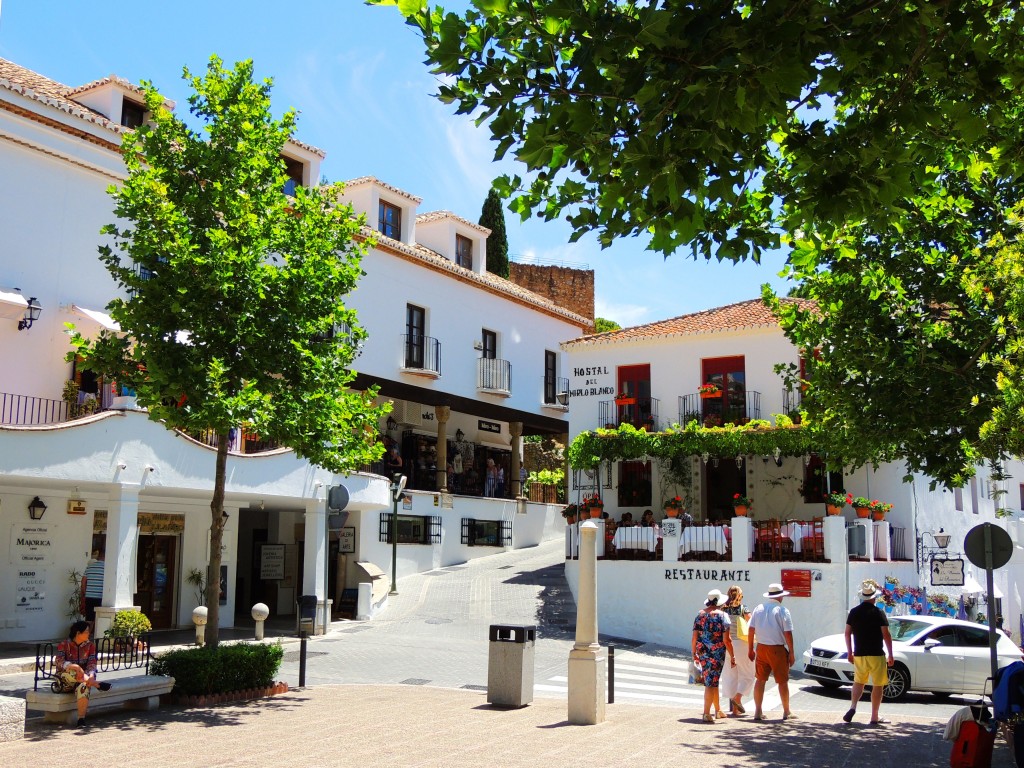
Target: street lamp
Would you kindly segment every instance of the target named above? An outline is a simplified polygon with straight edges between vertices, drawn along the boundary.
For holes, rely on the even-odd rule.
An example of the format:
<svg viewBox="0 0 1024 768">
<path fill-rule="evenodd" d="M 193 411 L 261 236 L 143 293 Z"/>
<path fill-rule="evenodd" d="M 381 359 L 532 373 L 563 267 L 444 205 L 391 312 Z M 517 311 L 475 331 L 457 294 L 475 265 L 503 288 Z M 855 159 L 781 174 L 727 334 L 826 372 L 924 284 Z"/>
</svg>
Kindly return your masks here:
<svg viewBox="0 0 1024 768">
<path fill-rule="evenodd" d="M 946 551 L 952 535 L 946 533 L 941 526 L 939 532 L 935 533 L 928 531 L 923 531 L 918 539 L 919 557 L 919 562 L 935 559 L 939 555 Z M 925 537 L 931 538 L 932 542 L 930 545 L 925 543 Z"/>
<path fill-rule="evenodd" d="M 389 595 L 398 595 L 397 584 L 397 551 L 398 529 L 397 518 L 398 520 L 398 502 L 401 497 L 407 481 L 407 477 L 398 472 L 393 475 L 393 481 L 390 487 L 393 501 L 393 514 L 391 524 L 392 554 L 392 578 Z"/>
</svg>

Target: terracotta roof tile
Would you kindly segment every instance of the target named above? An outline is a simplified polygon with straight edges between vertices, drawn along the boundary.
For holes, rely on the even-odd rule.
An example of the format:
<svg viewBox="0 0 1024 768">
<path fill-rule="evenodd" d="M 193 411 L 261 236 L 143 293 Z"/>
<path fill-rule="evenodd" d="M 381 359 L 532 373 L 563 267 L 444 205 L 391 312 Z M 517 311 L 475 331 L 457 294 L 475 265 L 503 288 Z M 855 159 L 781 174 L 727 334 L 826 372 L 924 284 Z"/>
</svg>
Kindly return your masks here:
<svg viewBox="0 0 1024 768">
<path fill-rule="evenodd" d="M 345 187 L 349 188 L 372 183 L 402 196 L 418 204 L 422 202 L 422 198 L 415 196 L 389 184 L 381 181 L 373 176 L 364 176 L 349 180 L 344 182 Z"/>
<path fill-rule="evenodd" d="M 478 224 L 472 222 L 447 210 L 440 210 L 417 215 L 416 219 L 417 223 L 428 223 L 447 219 L 451 219 L 464 225 L 488 235 L 492 232 L 490 230 Z"/>
<path fill-rule="evenodd" d="M 118 133 L 130 130 L 111 121 L 101 114 L 79 104 L 68 96 L 73 90 L 67 86 L 7 60 L 0 58 L 0 87 L 20 94 L 26 97 L 89 121 Z"/>
<path fill-rule="evenodd" d="M 96 80 L 81 86 L 76 87 L 67 91 L 66 96 L 70 97 L 99 87 L 111 83 L 113 83 L 136 94 L 143 95 L 144 91 L 141 87 L 115 74 L 111 74 L 110 76 Z"/>
<path fill-rule="evenodd" d="M 651 323 L 587 336 L 564 343 L 565 347 L 590 344 L 626 342 L 635 340 L 697 335 L 778 326 L 778 319 L 759 298 Z M 783 299 L 782 302 L 797 302 L 808 308 L 814 308 L 814 302 L 802 299 Z"/>
</svg>

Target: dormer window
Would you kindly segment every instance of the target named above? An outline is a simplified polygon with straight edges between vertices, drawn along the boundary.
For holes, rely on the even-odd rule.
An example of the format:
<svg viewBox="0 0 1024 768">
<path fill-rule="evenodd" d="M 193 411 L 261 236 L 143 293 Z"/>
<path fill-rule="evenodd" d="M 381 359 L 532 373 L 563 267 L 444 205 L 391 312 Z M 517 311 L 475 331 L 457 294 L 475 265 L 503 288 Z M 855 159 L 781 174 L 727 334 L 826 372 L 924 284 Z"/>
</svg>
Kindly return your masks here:
<svg viewBox="0 0 1024 768">
<path fill-rule="evenodd" d="M 473 267 L 473 256 L 472 241 L 467 237 L 460 235 L 456 235 L 456 263 L 461 266 L 471 270 Z"/>
<path fill-rule="evenodd" d="M 297 187 L 302 186 L 303 182 L 303 174 L 304 166 L 300 161 L 286 157 L 281 157 L 285 164 L 285 171 L 288 178 L 284 186 L 284 193 L 290 196 L 294 196 Z"/>
<path fill-rule="evenodd" d="M 379 219 L 378 228 L 380 232 L 386 236 L 396 240 L 401 240 L 401 209 L 397 206 L 381 200 L 379 204 Z"/>
<path fill-rule="evenodd" d="M 121 118 L 120 122 L 122 126 L 133 129 L 137 128 L 143 124 L 145 120 L 145 106 L 131 100 L 124 98 L 122 102 Z"/>
</svg>

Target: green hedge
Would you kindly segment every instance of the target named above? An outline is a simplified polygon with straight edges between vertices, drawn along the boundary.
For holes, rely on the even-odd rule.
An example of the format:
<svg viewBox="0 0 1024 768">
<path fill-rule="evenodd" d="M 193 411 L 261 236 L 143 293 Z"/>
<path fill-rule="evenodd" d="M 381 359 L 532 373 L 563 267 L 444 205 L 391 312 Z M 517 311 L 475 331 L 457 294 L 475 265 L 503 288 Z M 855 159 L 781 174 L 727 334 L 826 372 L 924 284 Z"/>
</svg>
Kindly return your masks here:
<svg viewBox="0 0 1024 768">
<path fill-rule="evenodd" d="M 186 695 L 207 695 L 267 687 L 272 684 L 282 662 L 283 650 L 279 644 L 272 645 L 240 643 L 231 645 L 173 650 L 161 654 L 154 659 L 150 669 L 152 674 L 175 677 L 174 692 Z"/>
</svg>

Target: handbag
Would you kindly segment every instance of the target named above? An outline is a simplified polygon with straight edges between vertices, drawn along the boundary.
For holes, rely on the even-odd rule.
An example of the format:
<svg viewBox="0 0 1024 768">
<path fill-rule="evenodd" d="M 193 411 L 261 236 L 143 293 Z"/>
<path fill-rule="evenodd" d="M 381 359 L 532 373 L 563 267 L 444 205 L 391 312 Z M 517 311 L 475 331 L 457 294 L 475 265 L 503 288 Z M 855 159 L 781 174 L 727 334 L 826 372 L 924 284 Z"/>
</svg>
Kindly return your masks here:
<svg viewBox="0 0 1024 768">
<path fill-rule="evenodd" d="M 694 684 L 701 685 L 704 683 L 702 670 L 699 662 L 694 658 L 691 663 L 689 683 Z"/>
<path fill-rule="evenodd" d="M 745 642 L 748 640 L 749 632 L 749 622 L 741 613 L 737 618 L 737 638 Z"/>
</svg>

